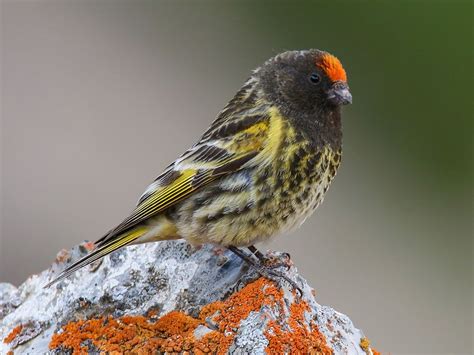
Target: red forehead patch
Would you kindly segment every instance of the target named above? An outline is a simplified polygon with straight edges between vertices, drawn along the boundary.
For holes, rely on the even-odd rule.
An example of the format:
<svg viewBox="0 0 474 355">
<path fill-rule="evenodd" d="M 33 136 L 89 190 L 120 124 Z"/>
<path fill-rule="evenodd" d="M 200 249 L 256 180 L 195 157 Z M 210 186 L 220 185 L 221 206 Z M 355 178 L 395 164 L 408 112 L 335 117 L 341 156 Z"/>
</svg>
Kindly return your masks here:
<svg viewBox="0 0 474 355">
<path fill-rule="evenodd" d="M 318 67 L 322 68 L 325 72 L 328 77 L 333 81 L 341 81 L 346 82 L 347 80 L 346 73 L 339 59 L 332 55 L 327 53 L 322 56 L 320 60 L 316 63 Z"/>
</svg>

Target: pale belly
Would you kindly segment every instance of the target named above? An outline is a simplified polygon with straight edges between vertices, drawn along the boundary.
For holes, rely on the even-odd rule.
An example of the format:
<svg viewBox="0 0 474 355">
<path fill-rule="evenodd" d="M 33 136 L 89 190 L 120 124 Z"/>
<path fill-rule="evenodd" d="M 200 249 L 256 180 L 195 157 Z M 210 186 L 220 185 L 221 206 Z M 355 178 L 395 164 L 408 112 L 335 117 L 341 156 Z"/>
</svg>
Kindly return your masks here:
<svg viewBox="0 0 474 355">
<path fill-rule="evenodd" d="M 298 227 L 310 216 L 322 201 L 339 165 L 340 156 L 337 152 L 337 160 L 333 151 L 324 151 L 314 165 L 297 171 L 284 171 L 289 178 L 281 178 L 283 170 L 279 172 L 272 172 L 257 168 L 251 171 L 242 171 L 233 174 L 208 186 L 183 202 L 178 206 L 174 215 L 179 235 L 194 244 L 214 243 L 226 246 L 247 246 L 267 240 L 271 237 Z"/>
</svg>

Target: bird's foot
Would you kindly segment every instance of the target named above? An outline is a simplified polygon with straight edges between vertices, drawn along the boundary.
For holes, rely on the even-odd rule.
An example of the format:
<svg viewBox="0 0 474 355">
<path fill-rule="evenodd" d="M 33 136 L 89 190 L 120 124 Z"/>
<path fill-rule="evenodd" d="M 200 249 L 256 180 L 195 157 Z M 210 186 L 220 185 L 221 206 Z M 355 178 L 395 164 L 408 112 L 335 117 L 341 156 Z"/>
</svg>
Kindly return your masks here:
<svg viewBox="0 0 474 355">
<path fill-rule="evenodd" d="M 303 292 L 301 288 L 297 285 L 297 283 L 288 277 L 285 273 L 278 270 L 277 271 L 275 267 L 274 266 L 270 267 L 260 265 L 256 269 L 259 274 L 268 279 L 274 281 L 278 283 L 279 281 L 284 280 L 292 287 L 292 289 L 299 293 L 299 298 L 303 297 Z"/>
<path fill-rule="evenodd" d="M 252 245 L 246 248 L 259 260 L 260 264 L 275 269 L 281 267 L 285 267 L 288 271 L 291 266 L 291 258 L 290 254 L 285 252 L 280 256 L 269 256 L 264 254 L 258 250 L 255 246 Z"/>
<path fill-rule="evenodd" d="M 255 269 L 259 274 L 268 279 L 279 283 L 279 281 L 284 280 L 291 285 L 292 289 L 299 293 L 300 299 L 303 295 L 303 292 L 296 282 L 289 278 L 284 272 L 277 270 L 277 268 L 283 266 L 289 269 L 289 265 L 288 262 L 282 262 L 280 258 L 268 258 L 265 256 L 254 247 L 248 249 L 252 252 L 252 255 L 249 255 L 240 249 L 236 247 L 229 247 L 229 249 Z M 285 253 L 285 259 L 289 260 L 289 254 Z M 257 261 L 251 256 L 253 255 L 259 260 Z M 255 253 L 252 249 L 256 250 Z"/>
</svg>

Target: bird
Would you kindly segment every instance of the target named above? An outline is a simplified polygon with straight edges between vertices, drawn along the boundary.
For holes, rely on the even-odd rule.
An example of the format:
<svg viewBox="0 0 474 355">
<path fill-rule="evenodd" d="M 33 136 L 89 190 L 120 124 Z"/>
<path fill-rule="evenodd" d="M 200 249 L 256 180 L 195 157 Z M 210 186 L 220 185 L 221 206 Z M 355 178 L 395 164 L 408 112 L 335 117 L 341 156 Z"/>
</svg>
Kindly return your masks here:
<svg viewBox="0 0 474 355">
<path fill-rule="evenodd" d="M 280 276 L 298 288 L 289 278 L 265 267 L 263 255 L 254 245 L 296 228 L 310 216 L 322 201 L 341 163 L 342 149 L 342 106 L 352 103 L 346 72 L 338 58 L 328 52 L 316 49 L 284 51 L 269 59 L 251 73 L 249 78 L 222 110 L 197 142 L 171 164 L 148 186 L 130 215 L 94 243 L 95 248 L 65 269 L 45 287 L 64 279 L 79 269 L 125 246 L 166 240 L 183 239 L 193 245 L 212 244 L 228 248 L 253 266 L 265 277 Z M 258 263 L 252 256 L 259 258 Z"/>
</svg>

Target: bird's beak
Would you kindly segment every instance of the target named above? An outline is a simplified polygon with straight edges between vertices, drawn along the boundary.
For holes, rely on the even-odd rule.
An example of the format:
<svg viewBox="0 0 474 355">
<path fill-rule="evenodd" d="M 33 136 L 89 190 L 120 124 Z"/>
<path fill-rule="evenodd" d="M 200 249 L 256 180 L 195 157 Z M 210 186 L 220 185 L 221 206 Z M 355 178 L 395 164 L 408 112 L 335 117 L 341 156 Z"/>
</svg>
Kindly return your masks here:
<svg viewBox="0 0 474 355">
<path fill-rule="evenodd" d="M 328 98 L 327 96 L 328 101 L 335 105 L 344 105 L 351 104 L 352 102 L 352 96 L 349 90 L 349 89 L 348 85 L 344 82 L 335 82 L 331 88 L 328 92 Z"/>
</svg>

